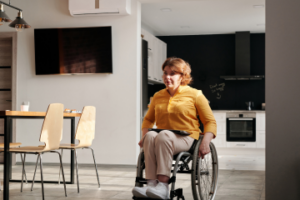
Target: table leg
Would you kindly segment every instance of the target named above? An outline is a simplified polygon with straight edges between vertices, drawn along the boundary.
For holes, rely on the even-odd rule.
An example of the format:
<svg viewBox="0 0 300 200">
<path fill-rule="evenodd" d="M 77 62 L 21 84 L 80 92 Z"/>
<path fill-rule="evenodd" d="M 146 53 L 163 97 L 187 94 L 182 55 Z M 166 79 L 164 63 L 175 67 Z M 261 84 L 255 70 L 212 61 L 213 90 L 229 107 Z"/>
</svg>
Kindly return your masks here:
<svg viewBox="0 0 300 200">
<path fill-rule="evenodd" d="M 10 118 L 10 126 L 9 135 L 10 135 L 9 139 L 9 143 L 12 143 L 13 136 L 12 132 L 13 128 L 13 118 Z M 10 159 L 9 164 L 10 166 L 8 170 L 10 171 L 8 171 L 9 175 L 9 179 L 12 179 L 12 153 L 9 153 L 9 161 Z"/>
<path fill-rule="evenodd" d="M 74 150 L 71 150 L 71 156 L 70 171 L 70 180 L 71 184 L 74 184 Z M 71 144 L 75 144 L 75 117 L 72 117 L 71 120 Z"/>
<path fill-rule="evenodd" d="M 4 120 L 4 159 L 4 168 L 3 172 L 4 177 L 3 188 L 3 200 L 9 200 L 9 187 L 10 173 L 11 161 L 10 157 L 9 148 L 10 139 L 11 135 L 10 135 L 12 127 L 12 121 L 11 117 L 5 117 Z"/>
</svg>

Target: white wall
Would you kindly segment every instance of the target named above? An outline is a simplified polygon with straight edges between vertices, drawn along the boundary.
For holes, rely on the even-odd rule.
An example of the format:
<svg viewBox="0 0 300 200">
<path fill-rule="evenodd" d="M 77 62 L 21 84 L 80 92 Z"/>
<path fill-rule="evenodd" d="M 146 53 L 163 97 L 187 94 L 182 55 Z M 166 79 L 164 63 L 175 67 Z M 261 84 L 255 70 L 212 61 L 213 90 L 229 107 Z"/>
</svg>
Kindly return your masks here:
<svg viewBox="0 0 300 200">
<path fill-rule="evenodd" d="M 137 145 L 140 133 L 139 129 L 140 97 L 140 33 L 141 20 L 140 3 L 136 0 L 132 0 L 132 14 L 127 16 L 85 17 L 75 18 L 70 16 L 68 9 L 68 0 L 15 0 L 11 2 L 13 6 L 20 7 L 23 11 L 23 18 L 33 27 L 18 34 L 17 55 L 17 109 L 22 101 L 30 101 L 30 111 L 45 111 L 49 103 L 59 102 L 64 104 L 66 108 L 81 110 L 83 106 L 88 105 L 96 106 L 97 110 L 96 129 L 96 135 L 92 146 L 95 150 L 97 163 L 104 164 L 135 164 L 139 149 Z M 34 28 L 80 27 L 92 27 L 94 26 L 112 26 L 113 56 L 113 74 L 78 75 L 74 76 L 55 76 L 51 75 L 43 76 L 35 76 L 34 33 Z M 38 145 L 39 136 L 42 123 L 42 120 L 33 119 L 27 120 L 17 120 L 17 141 L 23 143 L 23 145 Z M 92 163 L 92 156 L 88 150 L 79 150 L 78 155 L 79 163 Z M 64 128 L 63 143 L 70 142 L 70 121 L 65 119 Z M 57 155 L 44 155 L 44 162 L 58 162 Z M 5 6 L 6 13 L 13 19 L 16 17 L 17 11 Z M 5 24 L 0 27 L 0 32 L 15 31 L 6 24 Z M 64 156 L 64 162 L 69 162 L 69 152 L 65 151 Z M 27 161 L 34 162 L 36 157 L 29 154 Z"/>
<path fill-rule="evenodd" d="M 300 105 L 299 107 L 300 92 L 299 88 L 300 84 L 300 69 L 299 65 L 300 61 L 299 51 L 300 47 L 300 22 L 299 24 L 300 14 L 299 9 L 300 5 L 300 1 L 288 0 L 267 0 L 266 3 L 266 93 L 266 185 L 266 200 L 275 200 L 279 199 L 290 200 L 300 199 L 300 144 L 299 123 Z"/>
</svg>

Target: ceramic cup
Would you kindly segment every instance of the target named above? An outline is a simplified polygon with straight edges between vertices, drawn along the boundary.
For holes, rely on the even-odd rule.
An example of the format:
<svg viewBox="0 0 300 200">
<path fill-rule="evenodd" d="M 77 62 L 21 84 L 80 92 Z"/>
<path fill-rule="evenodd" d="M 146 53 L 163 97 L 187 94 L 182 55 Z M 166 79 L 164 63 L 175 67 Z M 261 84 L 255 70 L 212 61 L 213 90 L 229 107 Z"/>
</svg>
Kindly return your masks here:
<svg viewBox="0 0 300 200">
<path fill-rule="evenodd" d="M 21 111 L 29 111 L 29 105 L 21 105 Z"/>
<path fill-rule="evenodd" d="M 28 101 L 24 101 L 23 103 L 22 101 L 21 110 L 22 111 L 29 111 L 29 102 Z"/>
</svg>

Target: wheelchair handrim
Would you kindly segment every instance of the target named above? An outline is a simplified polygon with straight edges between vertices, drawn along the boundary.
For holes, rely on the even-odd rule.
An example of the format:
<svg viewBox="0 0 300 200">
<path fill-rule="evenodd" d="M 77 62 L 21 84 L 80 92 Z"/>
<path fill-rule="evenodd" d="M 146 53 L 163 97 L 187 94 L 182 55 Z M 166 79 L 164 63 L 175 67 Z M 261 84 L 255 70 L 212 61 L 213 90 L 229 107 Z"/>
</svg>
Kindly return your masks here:
<svg viewBox="0 0 300 200">
<path fill-rule="evenodd" d="M 217 159 L 216 150 L 213 144 L 211 143 L 210 142 L 210 147 L 211 151 L 212 152 L 207 155 L 206 155 L 204 159 L 199 158 L 198 169 L 198 174 L 202 175 L 200 176 L 202 177 L 198 178 L 198 189 L 201 200 L 213 200 L 215 196 L 217 188 L 218 172 L 218 163 Z M 211 173 L 211 182 L 205 184 L 209 184 L 210 185 L 205 185 L 203 180 L 210 175 L 206 173 L 208 172 L 209 173 Z M 211 161 L 208 161 L 209 165 L 211 162 L 211 171 L 209 172 L 209 169 L 208 169 L 210 166 L 207 165 L 207 161 L 209 159 L 211 159 Z M 204 163 L 206 167 L 204 170 L 201 166 L 204 166 L 201 164 Z M 206 194 L 203 190 L 205 190 L 204 187 L 206 187 Z"/>
<path fill-rule="evenodd" d="M 192 184 L 192 190 L 194 198 L 194 200 L 213 200 L 215 196 L 217 188 L 218 172 L 218 159 L 216 150 L 213 144 L 214 143 L 210 143 L 211 154 L 212 164 L 212 168 L 211 172 L 212 176 L 210 188 L 211 194 L 208 199 L 203 197 L 201 186 L 201 164 L 202 160 L 198 158 L 198 150 L 203 137 L 200 137 L 196 147 L 194 151 L 193 158 L 192 177 L 191 176 Z M 202 175 L 207 175 L 207 173 L 203 172 Z"/>
</svg>

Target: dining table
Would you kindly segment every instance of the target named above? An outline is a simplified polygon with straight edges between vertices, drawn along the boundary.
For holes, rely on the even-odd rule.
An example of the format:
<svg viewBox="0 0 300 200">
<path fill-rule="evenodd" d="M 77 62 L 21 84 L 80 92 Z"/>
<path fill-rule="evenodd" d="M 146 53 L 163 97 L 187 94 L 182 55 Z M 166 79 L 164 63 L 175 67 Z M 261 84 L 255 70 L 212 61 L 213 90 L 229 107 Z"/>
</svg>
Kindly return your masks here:
<svg viewBox="0 0 300 200">
<path fill-rule="evenodd" d="M 4 133 L 1 133 L 0 136 L 4 136 L 4 158 L 3 177 L 4 175 L 3 182 L 3 200 L 9 200 L 9 182 L 20 182 L 23 180 L 12 179 L 12 156 L 9 150 L 9 143 L 12 142 L 13 122 L 15 121 L 12 119 L 44 119 L 47 112 L 24 111 L 11 111 L 5 110 L 7 111 L 0 111 L 0 119 L 4 119 Z M 75 144 L 75 118 L 81 116 L 81 113 L 64 113 L 63 118 L 71 120 L 71 129 L 70 140 L 71 144 Z M 67 184 L 74 184 L 74 150 L 72 150 L 70 156 L 70 180 L 65 182 Z M 48 183 L 57 184 L 60 182 L 56 181 L 50 181 L 44 180 L 44 183 Z M 28 180 L 28 182 L 32 182 L 32 180 Z M 40 182 L 39 180 L 34 182 Z"/>
</svg>

